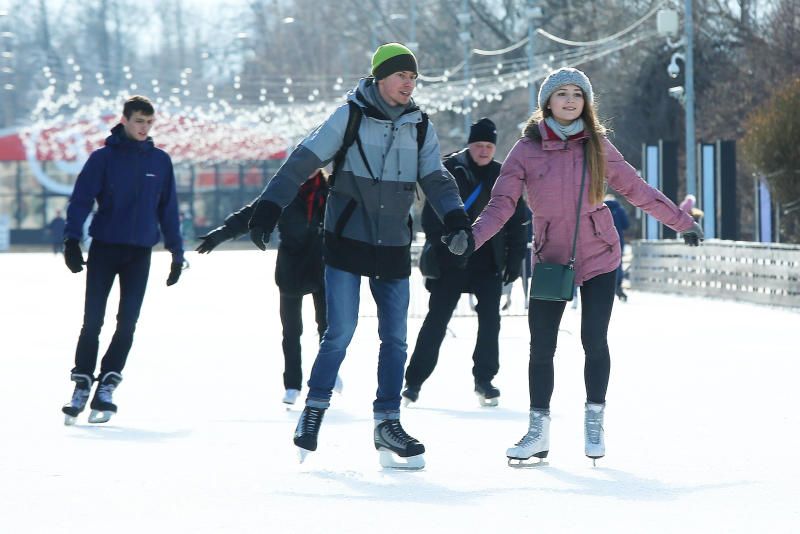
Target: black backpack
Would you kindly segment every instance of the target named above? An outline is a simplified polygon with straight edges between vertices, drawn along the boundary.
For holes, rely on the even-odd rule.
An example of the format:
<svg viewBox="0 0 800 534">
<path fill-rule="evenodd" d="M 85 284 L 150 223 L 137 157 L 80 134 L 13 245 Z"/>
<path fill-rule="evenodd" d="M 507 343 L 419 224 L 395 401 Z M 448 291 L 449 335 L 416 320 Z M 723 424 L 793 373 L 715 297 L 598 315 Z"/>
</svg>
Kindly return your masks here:
<svg viewBox="0 0 800 534">
<path fill-rule="evenodd" d="M 363 148 L 358 132 L 363 114 L 359 105 L 354 102 L 349 100 L 348 102 L 349 110 L 348 120 L 343 139 L 342 145 L 336 153 L 333 160 L 333 170 L 329 179 L 329 186 L 333 187 L 337 174 L 344 161 L 347 152 L 355 141 L 362 159 L 371 177 L 377 182 L 377 178 L 373 175 L 365 154 Z M 422 121 L 417 124 L 417 136 L 418 152 L 422 149 L 426 138 L 429 120 L 428 115 L 422 111 Z"/>
</svg>

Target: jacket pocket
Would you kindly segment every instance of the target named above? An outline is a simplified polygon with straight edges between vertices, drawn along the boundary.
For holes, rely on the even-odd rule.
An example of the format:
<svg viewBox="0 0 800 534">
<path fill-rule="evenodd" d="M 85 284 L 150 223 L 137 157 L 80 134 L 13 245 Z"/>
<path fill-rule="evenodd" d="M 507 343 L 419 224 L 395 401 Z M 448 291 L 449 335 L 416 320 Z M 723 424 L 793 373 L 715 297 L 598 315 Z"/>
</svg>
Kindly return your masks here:
<svg viewBox="0 0 800 534">
<path fill-rule="evenodd" d="M 589 214 L 592 224 L 595 237 L 596 236 L 609 245 L 613 247 L 613 245 L 619 242 L 619 235 L 614 224 L 610 211 L 606 206 Z"/>
<path fill-rule="evenodd" d="M 547 235 L 550 224 L 547 220 L 544 224 L 542 229 L 540 230 L 536 227 L 534 227 L 534 254 L 539 255 L 542 251 L 544 247 L 547 242 Z"/>
</svg>

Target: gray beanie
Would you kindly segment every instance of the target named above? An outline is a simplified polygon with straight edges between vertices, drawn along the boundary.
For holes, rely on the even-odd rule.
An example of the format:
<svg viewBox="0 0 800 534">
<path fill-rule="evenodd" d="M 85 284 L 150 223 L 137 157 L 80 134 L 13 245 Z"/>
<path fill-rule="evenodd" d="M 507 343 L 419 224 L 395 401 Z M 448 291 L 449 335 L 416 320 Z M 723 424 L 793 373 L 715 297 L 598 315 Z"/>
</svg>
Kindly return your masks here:
<svg viewBox="0 0 800 534">
<path fill-rule="evenodd" d="M 577 69 L 569 67 L 563 67 L 550 73 L 541 84 L 538 95 L 538 104 L 540 109 L 544 110 L 551 95 L 562 86 L 570 84 L 576 85 L 583 91 L 585 100 L 589 102 L 593 102 L 593 92 L 591 83 L 586 75 L 581 71 Z"/>
</svg>

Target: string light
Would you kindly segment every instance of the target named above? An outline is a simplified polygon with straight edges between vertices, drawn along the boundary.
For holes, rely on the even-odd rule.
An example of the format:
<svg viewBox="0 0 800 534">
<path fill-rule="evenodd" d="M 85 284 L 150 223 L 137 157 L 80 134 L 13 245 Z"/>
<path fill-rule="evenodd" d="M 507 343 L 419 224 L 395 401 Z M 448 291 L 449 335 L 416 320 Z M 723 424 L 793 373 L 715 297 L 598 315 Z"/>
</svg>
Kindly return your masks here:
<svg viewBox="0 0 800 534">
<path fill-rule="evenodd" d="M 197 161 L 212 162 L 269 159 L 319 125 L 343 100 L 344 78 L 338 77 L 333 84 L 318 75 L 285 77 L 233 77 L 233 95 L 202 79 L 194 80 L 189 68 L 181 70 L 178 86 L 167 90 L 156 78 L 149 81 L 155 97 L 158 119 L 153 134 L 157 144 L 169 151 L 175 161 Z M 66 156 L 65 139 L 84 139 L 88 151 L 68 151 L 76 158 L 101 145 L 108 129 L 118 121 L 120 103 L 132 93 L 124 91 L 112 95 L 102 74 L 97 73 L 94 87 L 84 89 L 80 67 L 71 57 L 66 61 L 73 66 L 74 80 L 58 91 L 57 78 L 47 66 L 41 69 L 47 82 L 31 114 L 31 122 L 22 134 L 27 150 L 43 154 Z M 577 65 L 602 57 L 656 36 L 656 32 L 645 32 L 621 42 L 608 41 L 597 45 L 572 48 L 550 54 L 546 61 L 529 70 L 526 57 L 499 61 L 495 55 L 472 66 L 470 80 L 451 79 L 463 65 L 446 69 L 441 76 L 421 76 L 414 100 L 431 115 L 441 112 L 464 114 L 472 110 L 463 106 L 465 95 L 472 99 L 471 108 L 476 109 L 484 102 L 501 102 L 505 93 L 528 85 L 534 80 L 543 78 L 554 66 Z M 127 64 L 121 69 L 126 80 L 133 80 L 134 72 Z M 139 87 L 131 81 L 128 86 L 131 92 Z"/>
</svg>

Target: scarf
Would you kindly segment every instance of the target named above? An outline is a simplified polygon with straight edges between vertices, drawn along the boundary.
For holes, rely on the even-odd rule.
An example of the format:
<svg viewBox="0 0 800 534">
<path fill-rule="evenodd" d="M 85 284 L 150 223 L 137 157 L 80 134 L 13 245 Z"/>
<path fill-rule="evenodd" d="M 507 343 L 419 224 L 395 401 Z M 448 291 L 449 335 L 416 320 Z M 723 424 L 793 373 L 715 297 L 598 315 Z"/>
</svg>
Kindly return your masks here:
<svg viewBox="0 0 800 534">
<path fill-rule="evenodd" d="M 570 137 L 584 131 L 584 123 L 583 119 L 579 117 L 568 125 L 565 126 L 561 124 L 552 117 L 546 117 L 545 121 L 548 127 L 562 140 L 566 140 Z"/>
<path fill-rule="evenodd" d="M 400 105 L 398 106 L 391 106 L 381 97 L 378 89 L 377 82 L 373 82 L 372 84 L 368 85 L 363 93 L 364 97 L 369 103 L 377 108 L 394 123 L 405 111 L 411 104 L 411 100 L 407 106 Z"/>
</svg>

